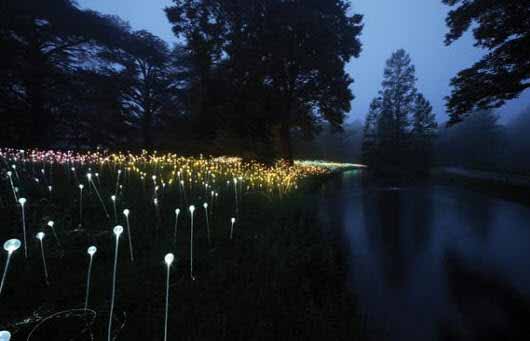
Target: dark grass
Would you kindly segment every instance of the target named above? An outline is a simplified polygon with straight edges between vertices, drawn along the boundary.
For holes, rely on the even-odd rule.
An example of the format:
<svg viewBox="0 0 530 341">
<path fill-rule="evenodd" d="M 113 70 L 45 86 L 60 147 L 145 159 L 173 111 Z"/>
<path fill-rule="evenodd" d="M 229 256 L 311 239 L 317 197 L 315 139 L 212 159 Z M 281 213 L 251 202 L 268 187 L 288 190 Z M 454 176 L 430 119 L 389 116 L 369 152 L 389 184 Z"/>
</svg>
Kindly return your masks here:
<svg viewBox="0 0 530 341">
<path fill-rule="evenodd" d="M 191 281 L 189 273 L 189 219 L 183 198 L 171 191 L 161 197 L 160 220 L 156 217 L 148 184 L 144 187 L 137 177 L 125 177 L 123 181 L 127 192 L 119 198 L 119 213 L 126 207 L 131 209 L 131 226 L 135 252 L 135 263 L 130 262 L 126 232 L 120 240 L 115 311 L 113 329 L 119 340 L 163 340 L 166 265 L 162 259 L 167 252 L 175 252 L 176 261 L 171 269 L 170 305 L 168 339 L 173 340 L 350 340 L 359 336 L 354 300 L 347 288 L 346 267 L 335 242 L 321 230 L 317 217 L 317 203 L 311 193 L 324 178 L 306 180 L 299 191 L 282 197 L 251 193 L 244 193 L 233 241 L 229 239 L 229 219 L 234 213 L 233 192 L 223 187 L 211 219 L 213 245 L 208 245 L 201 194 L 196 193 L 192 196 L 197 207 L 195 219 L 194 270 L 196 281 Z M 115 240 L 110 230 L 114 224 L 111 202 L 106 203 L 111 219 L 106 218 L 96 196 L 85 188 L 84 228 L 78 229 L 78 198 L 74 179 L 57 166 L 53 175 L 55 190 L 52 196 L 35 186 L 27 186 L 30 258 L 25 261 L 22 248 L 12 258 L 5 289 L 0 298 L 0 327 L 12 331 L 14 340 L 24 340 L 38 322 L 54 313 L 83 307 L 88 256 L 85 249 L 93 243 L 99 247 L 94 262 L 89 308 L 97 312 L 95 321 L 92 314 L 63 315 L 45 322 L 35 332 L 31 340 L 106 340 L 107 321 L 110 304 L 112 268 Z M 1 241 L 16 237 L 22 239 L 20 210 L 12 201 L 8 187 L 4 180 Z M 35 233 L 49 219 L 53 219 L 63 247 L 59 247 L 48 229 L 45 244 L 51 285 L 44 285 L 42 265 Z M 115 177 L 110 169 L 101 169 L 101 189 L 104 199 L 114 191 Z M 178 206 L 182 209 L 176 245 L 173 239 L 174 209 Z M 86 324 L 91 326 L 83 333 Z M 120 213 L 120 223 L 125 224 Z"/>
</svg>

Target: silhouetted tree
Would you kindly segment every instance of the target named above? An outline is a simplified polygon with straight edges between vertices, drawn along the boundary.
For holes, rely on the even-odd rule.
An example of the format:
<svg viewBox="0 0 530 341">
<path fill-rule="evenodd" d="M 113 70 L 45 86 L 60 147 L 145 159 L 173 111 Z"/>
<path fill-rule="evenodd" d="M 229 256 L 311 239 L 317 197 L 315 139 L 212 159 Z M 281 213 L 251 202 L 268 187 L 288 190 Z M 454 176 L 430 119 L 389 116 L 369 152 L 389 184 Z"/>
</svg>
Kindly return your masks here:
<svg viewBox="0 0 530 341">
<path fill-rule="evenodd" d="M 417 165 L 419 170 L 428 170 L 432 162 L 433 149 L 433 145 L 436 134 L 437 126 L 435 115 L 432 111 L 432 107 L 428 100 L 421 94 L 418 94 L 415 100 L 413 112 L 412 142 L 414 145 Z"/>
<path fill-rule="evenodd" d="M 382 83 L 382 90 L 380 91 L 381 103 L 380 113 L 378 119 L 378 126 L 377 133 L 378 137 L 377 150 L 378 161 L 386 171 L 397 171 L 405 169 L 409 164 L 406 157 L 410 150 L 410 142 L 409 137 L 411 129 L 411 117 L 414 107 L 414 103 L 417 93 L 415 85 L 416 80 L 415 69 L 411 62 L 410 56 L 402 49 L 395 52 L 387 62 L 384 72 L 384 79 Z"/>
<path fill-rule="evenodd" d="M 260 121 L 261 131 L 276 131 L 280 144 L 281 156 L 292 161 L 291 128 L 298 128 L 309 134 L 314 133 L 319 121 L 324 119 L 336 128 L 341 126 L 345 112 L 349 111 L 353 97 L 348 86 L 353 82 L 344 70 L 345 63 L 359 55 L 361 45 L 358 38 L 362 29 L 362 17 L 358 15 L 348 16 L 349 4 L 345 1 L 291 1 L 269 0 L 258 3 L 247 1 L 174 0 L 174 6 L 165 9 L 175 33 L 184 40 L 194 66 L 194 92 L 199 103 L 193 111 L 204 114 L 220 116 L 231 122 L 227 124 L 242 134 L 264 134 L 253 126 L 253 122 Z M 216 100 L 210 89 L 226 91 L 229 95 Z M 208 84 L 222 85 L 216 88 Z"/>
<path fill-rule="evenodd" d="M 380 113 L 381 107 L 381 98 L 375 98 L 370 105 L 370 109 L 366 117 L 365 122 L 363 133 L 362 148 L 362 158 L 365 163 L 374 166 L 377 160 L 376 150 L 377 152 L 377 137 L 378 121 Z"/>
<path fill-rule="evenodd" d="M 50 143 L 57 117 L 63 112 L 63 89 L 67 88 L 72 76 L 79 70 L 87 67 L 87 56 L 92 53 L 97 45 L 110 44 L 120 39 L 122 32 L 121 23 L 114 18 L 103 16 L 93 11 L 81 10 L 70 0 L 33 1 L 29 0 L 7 0 L 2 3 L 0 14 L 0 40 L 6 60 L 0 64 L 3 79 L 0 83 L 0 91 L 3 99 L 0 105 L 0 113 L 10 121 L 10 137 L 3 139 L 13 143 L 11 137 L 16 137 L 19 144 L 45 147 Z"/>
<path fill-rule="evenodd" d="M 466 31 L 473 27 L 473 33 L 477 46 L 487 49 L 489 53 L 473 66 L 460 72 L 451 82 L 453 89 L 452 94 L 448 99 L 447 106 L 451 116 L 451 122 L 456 122 L 460 120 L 462 115 L 481 108 L 499 107 L 507 100 L 515 98 L 530 86 L 530 19 L 530 6 L 527 0 L 441 0 L 446 4 L 457 8 L 450 11 L 446 21 L 450 31 L 446 36 L 446 44 L 449 45 L 460 38 Z"/>
<path fill-rule="evenodd" d="M 217 123 L 213 97 L 217 91 L 224 92 L 226 85 L 217 89 L 214 85 L 219 85 L 214 75 L 216 68 L 222 61 L 224 52 L 223 47 L 226 43 L 226 27 L 221 9 L 222 3 L 217 1 L 189 0 L 174 0 L 174 5 L 165 9 L 168 19 L 173 26 L 172 30 L 179 39 L 183 39 L 185 43 L 183 48 L 189 72 L 187 76 L 188 88 L 186 99 L 186 105 L 191 115 L 191 124 L 197 140 L 205 140 L 212 139 Z"/>
<path fill-rule="evenodd" d="M 124 106 L 128 109 L 130 123 L 140 128 L 143 148 L 150 149 L 154 146 L 153 130 L 158 124 L 163 110 L 170 110 L 170 106 L 173 102 L 172 97 L 176 79 L 172 73 L 171 64 L 171 53 L 165 41 L 144 30 L 129 33 L 119 45 L 109 47 L 99 55 L 108 62 L 107 72 L 119 85 L 122 92 Z"/>
<path fill-rule="evenodd" d="M 386 63 L 382 85 L 378 98 L 373 100 L 365 125 L 365 133 L 363 147 L 363 154 L 368 165 L 377 172 L 390 173 L 425 172 L 430 166 L 430 145 L 434 136 L 433 131 L 436 125 L 430 104 L 416 89 L 416 83 L 415 68 L 411 61 L 410 57 L 404 50 L 400 49 L 394 53 Z"/>
</svg>

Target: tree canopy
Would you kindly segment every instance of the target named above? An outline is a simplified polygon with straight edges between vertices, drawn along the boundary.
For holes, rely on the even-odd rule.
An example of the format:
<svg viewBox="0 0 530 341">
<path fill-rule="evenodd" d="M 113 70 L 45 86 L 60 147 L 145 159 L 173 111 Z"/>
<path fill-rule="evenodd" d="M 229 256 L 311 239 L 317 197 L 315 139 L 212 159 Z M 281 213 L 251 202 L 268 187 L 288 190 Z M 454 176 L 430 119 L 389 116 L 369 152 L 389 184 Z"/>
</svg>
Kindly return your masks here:
<svg viewBox="0 0 530 341">
<path fill-rule="evenodd" d="M 446 21 L 449 28 L 445 41 L 448 46 L 460 38 L 467 31 L 471 29 L 477 46 L 487 49 L 488 53 L 479 61 L 471 67 L 461 71 L 451 82 L 453 90 L 447 101 L 447 107 L 451 115 L 451 122 L 458 122 L 464 114 L 469 113 L 477 109 L 500 107 L 508 100 L 514 99 L 530 86 L 530 10 L 530 5 L 528 1 L 514 0 L 442 0 L 444 4 L 454 7 L 449 13 Z"/>
<path fill-rule="evenodd" d="M 176 34 L 185 40 L 185 46 L 196 70 L 195 91 L 202 94 L 202 101 L 193 108 L 195 115 L 221 117 L 223 122 L 241 136 L 258 136 L 267 142 L 277 137 L 281 155 L 288 160 L 292 159 L 290 135 L 292 129 L 300 129 L 310 136 L 318 128 L 320 120 L 325 120 L 337 128 L 341 126 L 345 113 L 349 111 L 353 96 L 349 88 L 353 81 L 343 68 L 352 57 L 357 57 L 362 49 L 359 37 L 362 30 L 362 15 L 348 15 L 349 5 L 346 1 L 326 1 L 322 0 L 302 1 L 288 1 L 270 0 L 258 2 L 237 0 L 174 0 L 174 5 L 165 10 Z M 228 94 L 218 101 L 203 95 L 227 90 Z M 233 117 L 233 110 L 239 111 L 237 117 Z M 212 84 L 223 85 L 222 90 Z"/>
</svg>

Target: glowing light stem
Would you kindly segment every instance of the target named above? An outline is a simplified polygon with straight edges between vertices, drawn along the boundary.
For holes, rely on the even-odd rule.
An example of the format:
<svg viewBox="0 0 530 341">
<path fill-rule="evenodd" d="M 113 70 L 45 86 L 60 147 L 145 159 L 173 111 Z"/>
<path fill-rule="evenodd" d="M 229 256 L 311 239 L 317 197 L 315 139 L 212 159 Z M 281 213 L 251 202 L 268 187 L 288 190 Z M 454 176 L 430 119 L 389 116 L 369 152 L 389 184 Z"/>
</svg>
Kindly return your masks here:
<svg viewBox="0 0 530 341">
<path fill-rule="evenodd" d="M 190 276 L 192 280 L 195 280 L 195 277 L 193 275 L 193 219 L 194 207 L 193 205 L 189 207 L 190 213 L 190 219 L 191 224 L 190 235 Z"/>
<path fill-rule="evenodd" d="M 231 218 L 231 224 L 230 239 L 233 239 L 233 231 L 234 225 L 236 221 L 236 219 L 235 218 Z"/>
<path fill-rule="evenodd" d="M 205 211 L 205 215 L 207 231 L 208 245 L 211 245 L 210 230 L 209 222 L 208 211 L 208 206 L 206 206 L 204 207 Z"/>
<path fill-rule="evenodd" d="M 8 268 L 9 266 L 12 253 L 13 252 L 8 252 L 8 254 L 5 267 L 2 278 L 0 285 L 0 295 L 1 295 L 4 285 L 7 274 Z"/>
<path fill-rule="evenodd" d="M 8 172 L 8 174 L 10 182 L 11 187 L 14 197 L 16 204 L 18 201 L 18 197 L 16 193 L 16 192 L 12 178 L 11 172 Z"/>
<path fill-rule="evenodd" d="M 54 223 L 51 221 L 47 223 L 49 224 L 48 225 L 51 229 L 58 246 L 61 248 L 62 248 L 62 245 L 57 235 L 54 227 Z"/>
<path fill-rule="evenodd" d="M 96 186 L 96 185 L 92 179 L 89 179 L 90 185 L 91 183 L 93 187 L 100 202 L 102 206 L 104 211 L 107 218 L 110 218 L 110 216 L 105 205 L 103 200 Z"/>
<path fill-rule="evenodd" d="M 238 196 L 237 185 L 237 181 L 238 180 L 234 179 L 234 188 L 235 202 L 236 216 L 239 217 L 239 209 Z"/>
<path fill-rule="evenodd" d="M 79 186 L 80 193 L 79 208 L 79 226 L 81 229 L 83 222 L 83 189 L 84 187 L 81 183 Z"/>
<path fill-rule="evenodd" d="M 44 273 L 45 277 L 45 282 L 48 287 L 49 285 L 48 274 L 46 262 L 44 248 L 43 244 L 43 240 L 42 238 L 38 238 L 40 243 L 41 253 L 43 264 Z"/>
<path fill-rule="evenodd" d="M 89 263 L 87 275 L 86 290 L 85 299 L 84 310 L 86 311 L 88 307 L 89 294 L 90 290 L 91 271 L 93 260 L 93 254 L 90 254 L 90 258 Z"/>
<path fill-rule="evenodd" d="M 110 309 L 108 327 L 108 341 L 112 341 L 112 333 L 111 335 L 112 327 L 112 317 L 114 308 L 115 292 L 116 277 L 117 267 L 118 252 L 119 246 L 119 238 L 124 228 L 120 226 L 116 226 L 114 229 L 114 233 L 116 236 L 116 241 L 114 261 L 113 271 L 112 286 L 111 304 Z"/>
<path fill-rule="evenodd" d="M 116 196 L 112 196 L 113 211 L 115 223 L 116 225 L 118 222 L 117 213 L 116 200 Z"/>
<path fill-rule="evenodd" d="M 22 220 L 23 230 L 24 246 L 24 250 L 25 258 L 28 258 L 27 244 L 26 229 L 25 214 L 24 203 L 21 203 L 21 208 Z"/>
<path fill-rule="evenodd" d="M 115 187 L 115 191 L 114 195 L 116 196 L 118 195 L 119 183 L 120 180 L 121 170 L 118 170 L 117 174 L 117 178 Z"/>
<path fill-rule="evenodd" d="M 175 212 L 175 218 L 174 235 L 174 239 L 175 247 L 177 244 L 177 235 L 178 223 L 180 211 L 180 209 L 176 209 Z"/>
<path fill-rule="evenodd" d="M 129 213 L 128 213 L 126 214 L 125 215 L 126 219 L 127 235 L 128 238 L 130 258 L 131 262 L 134 262 L 133 246 L 132 241 L 132 236 L 130 230 L 130 224 L 129 217 Z"/>
<path fill-rule="evenodd" d="M 169 288 L 170 272 L 170 268 L 174 258 L 173 254 L 167 254 L 165 258 L 165 260 L 167 267 L 166 288 L 165 314 L 164 333 L 164 341 L 167 341 L 167 330 L 168 320 L 169 300 Z"/>
</svg>

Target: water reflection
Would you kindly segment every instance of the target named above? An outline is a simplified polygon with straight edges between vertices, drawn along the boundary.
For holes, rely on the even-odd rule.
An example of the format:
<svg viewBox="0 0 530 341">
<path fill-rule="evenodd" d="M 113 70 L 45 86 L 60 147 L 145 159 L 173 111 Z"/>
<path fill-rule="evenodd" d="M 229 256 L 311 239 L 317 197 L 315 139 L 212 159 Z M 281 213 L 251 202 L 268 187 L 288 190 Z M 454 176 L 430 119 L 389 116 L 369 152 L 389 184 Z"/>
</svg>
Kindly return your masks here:
<svg viewBox="0 0 530 341">
<path fill-rule="evenodd" d="M 358 294 L 361 313 L 367 319 L 366 328 L 367 339 L 410 340 L 482 340 L 503 337 L 507 340 L 527 339 L 530 323 L 530 260 L 528 253 L 530 242 L 530 208 L 521 205 L 453 187 L 427 185 L 423 186 L 395 188 L 362 183 L 359 173 L 347 173 L 327 184 L 322 197 L 322 218 L 328 227 L 337 230 L 352 260 L 351 273 L 352 286 Z"/>
</svg>

